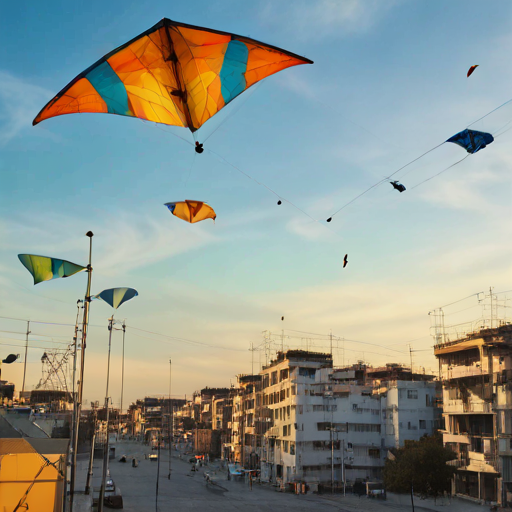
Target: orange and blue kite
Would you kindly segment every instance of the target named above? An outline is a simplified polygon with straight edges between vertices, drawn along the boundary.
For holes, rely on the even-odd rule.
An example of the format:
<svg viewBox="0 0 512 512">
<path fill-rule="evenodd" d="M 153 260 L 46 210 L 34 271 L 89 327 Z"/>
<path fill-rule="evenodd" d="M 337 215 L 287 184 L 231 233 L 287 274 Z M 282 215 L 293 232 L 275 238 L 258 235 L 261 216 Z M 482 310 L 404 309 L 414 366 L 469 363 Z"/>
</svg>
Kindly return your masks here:
<svg viewBox="0 0 512 512">
<path fill-rule="evenodd" d="M 216 214 L 213 208 L 204 202 L 191 200 L 184 200 L 186 201 L 169 202 L 165 204 L 171 213 L 175 216 L 189 223 L 194 223 L 205 220 L 209 218 L 213 219 L 214 222 L 216 218 Z"/>
<path fill-rule="evenodd" d="M 153 122 L 185 127 L 194 132 L 213 116 L 240 94 L 262 79 L 289 67 L 313 62 L 308 59 L 252 39 L 225 32 L 180 23 L 164 18 L 151 28 L 103 57 L 76 77 L 43 108 L 33 121 L 34 126 L 45 119 L 61 115 L 76 113 L 107 113 L 135 117 Z"/>
</svg>

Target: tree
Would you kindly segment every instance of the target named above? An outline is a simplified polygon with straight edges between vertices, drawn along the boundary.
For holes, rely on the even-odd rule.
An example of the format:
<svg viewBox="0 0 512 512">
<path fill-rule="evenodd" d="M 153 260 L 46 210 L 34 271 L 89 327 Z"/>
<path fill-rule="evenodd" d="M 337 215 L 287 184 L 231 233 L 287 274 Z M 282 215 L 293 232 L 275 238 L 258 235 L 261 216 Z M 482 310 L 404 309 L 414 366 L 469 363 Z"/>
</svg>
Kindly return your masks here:
<svg viewBox="0 0 512 512">
<path fill-rule="evenodd" d="M 411 494 L 412 510 L 414 511 L 414 492 L 427 496 L 437 497 L 450 490 L 450 482 L 456 469 L 452 466 L 447 465 L 448 461 L 456 459 L 457 455 L 451 450 L 443 446 L 441 435 L 438 433 L 432 436 L 425 435 L 418 441 L 405 441 L 404 447 L 395 450 L 385 463 L 384 472 L 384 481 L 388 490 L 395 492 Z"/>
</svg>

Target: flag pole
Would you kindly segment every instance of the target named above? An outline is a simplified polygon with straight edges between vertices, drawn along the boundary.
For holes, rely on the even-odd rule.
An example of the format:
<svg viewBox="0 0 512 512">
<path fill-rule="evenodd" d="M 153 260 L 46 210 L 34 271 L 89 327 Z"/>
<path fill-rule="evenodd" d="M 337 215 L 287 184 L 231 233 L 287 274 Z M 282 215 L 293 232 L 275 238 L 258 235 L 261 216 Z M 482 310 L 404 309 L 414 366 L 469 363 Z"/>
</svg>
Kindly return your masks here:
<svg viewBox="0 0 512 512">
<path fill-rule="evenodd" d="M 89 239 L 89 258 L 86 270 L 88 274 L 86 293 L 84 299 L 84 306 L 81 343 L 81 359 L 79 380 L 78 387 L 78 394 L 76 410 L 76 419 L 74 423 L 73 442 L 72 475 L 70 485 L 70 512 L 73 510 L 73 499 L 75 491 L 76 468 L 78 444 L 78 438 L 80 419 L 83 400 L 83 387 L 85 360 L 85 353 L 89 316 L 89 309 L 91 298 L 92 263 L 92 237 L 94 236 L 92 231 L 88 231 L 86 235 Z"/>
</svg>

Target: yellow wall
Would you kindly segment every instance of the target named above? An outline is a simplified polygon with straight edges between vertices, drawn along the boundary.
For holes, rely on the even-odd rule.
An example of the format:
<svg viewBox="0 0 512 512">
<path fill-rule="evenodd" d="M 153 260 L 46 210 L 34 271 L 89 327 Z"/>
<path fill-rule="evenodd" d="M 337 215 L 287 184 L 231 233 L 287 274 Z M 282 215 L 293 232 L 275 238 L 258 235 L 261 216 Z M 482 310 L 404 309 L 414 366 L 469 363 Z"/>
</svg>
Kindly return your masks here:
<svg viewBox="0 0 512 512">
<path fill-rule="evenodd" d="M 12 512 L 34 479 L 44 462 L 42 458 L 36 453 L 0 454 L 0 512 Z M 28 506 L 29 512 L 59 512 L 62 508 L 62 501 L 64 481 L 53 466 L 48 466 L 41 472 L 29 493 L 25 502 Z M 53 454 L 44 456 L 60 468 L 59 460 L 61 456 L 57 454 Z M 23 506 L 20 510 L 27 510 Z"/>
</svg>

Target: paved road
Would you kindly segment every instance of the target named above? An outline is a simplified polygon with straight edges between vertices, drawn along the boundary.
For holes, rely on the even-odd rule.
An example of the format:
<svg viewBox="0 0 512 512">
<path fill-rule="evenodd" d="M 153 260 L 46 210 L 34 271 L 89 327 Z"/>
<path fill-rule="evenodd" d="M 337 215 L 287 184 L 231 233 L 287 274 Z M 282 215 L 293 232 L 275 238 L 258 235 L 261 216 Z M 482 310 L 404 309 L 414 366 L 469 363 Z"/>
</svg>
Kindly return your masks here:
<svg viewBox="0 0 512 512">
<path fill-rule="evenodd" d="M 160 470 L 158 508 L 158 512 L 195 510 L 194 512 L 220 511 L 269 512 L 280 511 L 308 512 L 317 510 L 347 512 L 403 512 L 412 510 L 407 497 L 396 497 L 385 502 L 381 502 L 353 496 L 327 495 L 297 495 L 277 492 L 273 486 L 254 484 L 252 489 L 243 481 L 227 480 L 227 474 L 216 462 L 208 467 L 200 468 L 198 472 L 190 472 L 191 464 L 187 462 L 190 456 L 185 456 L 180 460 L 175 451 L 171 462 L 172 466 L 171 480 L 168 479 L 169 458 L 167 452 L 162 452 L 160 459 Z M 155 499 L 158 463 L 144 458 L 145 454 L 155 453 L 148 447 L 135 442 L 117 443 L 116 451 L 117 459 L 123 454 L 139 459 L 139 467 L 133 468 L 130 460 L 125 464 L 112 460 L 110 465 L 111 474 L 122 493 L 125 512 L 156 512 Z M 472 512 L 475 505 L 465 502 L 453 501 L 436 505 L 417 499 L 416 510 L 420 511 L 457 512 Z M 101 477 L 101 461 L 95 461 L 94 468 L 93 486 L 99 489 Z M 213 483 L 207 485 L 204 476 L 205 471 L 210 473 Z M 487 507 L 478 507 L 479 512 L 484 512 Z"/>
</svg>

